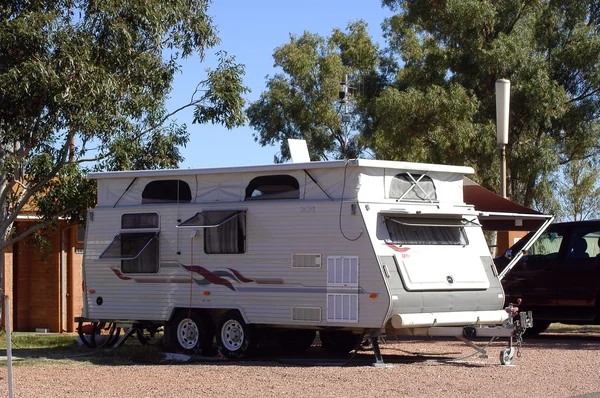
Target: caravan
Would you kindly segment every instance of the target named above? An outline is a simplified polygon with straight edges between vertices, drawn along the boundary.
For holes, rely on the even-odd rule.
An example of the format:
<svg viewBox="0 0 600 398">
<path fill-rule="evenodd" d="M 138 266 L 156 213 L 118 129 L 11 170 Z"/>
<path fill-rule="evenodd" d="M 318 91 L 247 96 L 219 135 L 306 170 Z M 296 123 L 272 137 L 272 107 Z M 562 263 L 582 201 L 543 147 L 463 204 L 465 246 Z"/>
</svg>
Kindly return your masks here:
<svg viewBox="0 0 600 398">
<path fill-rule="evenodd" d="M 512 324 L 513 309 L 505 309 L 503 290 L 482 230 L 477 209 L 463 199 L 463 177 L 474 172 L 467 167 L 358 159 L 354 160 L 298 163 L 226 168 L 92 173 L 89 177 L 97 180 L 98 202 L 88 215 L 83 268 L 84 282 L 84 311 L 78 322 L 92 322 L 92 343 L 96 328 L 112 325 L 111 330 L 126 325 L 128 332 L 164 328 L 164 342 L 176 349 L 209 349 L 215 337 L 221 354 L 235 359 L 254 351 L 260 338 L 275 338 L 284 349 L 299 351 L 310 347 L 318 331 L 323 347 L 333 352 L 350 352 L 365 334 L 373 337 L 376 359 L 381 361 L 376 338 L 379 334 L 471 337 L 506 336 L 511 345 L 502 352 L 502 363 L 510 362 L 514 353 L 512 337 L 519 337 L 525 322 Z"/>
</svg>

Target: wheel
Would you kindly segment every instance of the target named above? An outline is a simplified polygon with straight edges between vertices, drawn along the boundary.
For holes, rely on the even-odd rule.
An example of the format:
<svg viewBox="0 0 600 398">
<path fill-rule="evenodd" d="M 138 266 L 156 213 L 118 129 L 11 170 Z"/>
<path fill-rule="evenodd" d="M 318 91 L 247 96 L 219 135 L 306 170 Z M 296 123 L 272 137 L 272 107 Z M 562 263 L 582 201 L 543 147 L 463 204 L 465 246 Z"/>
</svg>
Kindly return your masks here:
<svg viewBox="0 0 600 398">
<path fill-rule="evenodd" d="M 96 323 L 84 324 L 83 322 L 79 322 L 77 329 L 78 333 L 79 339 L 86 347 L 91 348 L 96 348 L 95 337 Z"/>
<path fill-rule="evenodd" d="M 142 345 L 157 345 L 162 343 L 164 333 L 163 332 L 163 328 L 159 326 L 152 326 L 144 328 L 141 324 L 136 330 L 136 334 L 138 339 Z"/>
<path fill-rule="evenodd" d="M 296 329 L 286 329 L 277 332 L 276 339 L 279 346 L 287 353 L 300 353 L 305 351 L 311 347 L 314 341 L 316 334 L 316 330 Z"/>
<path fill-rule="evenodd" d="M 547 330 L 551 323 L 552 322 L 546 321 L 536 321 L 534 316 L 533 322 L 533 326 L 531 328 L 527 328 L 524 333 L 524 336 L 530 337 L 534 336 L 538 336 L 541 333 Z"/>
<path fill-rule="evenodd" d="M 237 310 L 231 310 L 222 315 L 219 320 L 217 328 L 217 343 L 220 353 L 226 357 L 232 359 L 238 359 L 248 355 L 256 348 L 257 342 L 255 334 L 251 327 L 245 322 L 240 314 Z"/>
<path fill-rule="evenodd" d="M 111 347 L 117 342 L 120 334 L 120 327 L 117 327 L 117 323 L 99 323 L 96 327 L 95 335 L 95 340 L 96 348 Z"/>
<path fill-rule="evenodd" d="M 175 317 L 166 324 L 164 338 L 168 347 L 176 351 L 190 351 L 194 353 L 202 353 L 206 354 L 211 348 L 214 335 L 212 321 L 206 314 L 202 312 L 193 311 L 188 315 L 188 310 L 184 310 L 177 313 Z"/>
<path fill-rule="evenodd" d="M 333 331 L 329 330 L 320 330 L 319 334 L 322 346 L 328 351 L 332 353 L 342 354 L 346 354 L 357 348 L 361 340 L 361 336 L 348 331 L 341 331 L 337 330 Z"/>
<path fill-rule="evenodd" d="M 120 333 L 120 329 L 116 323 L 96 322 L 92 322 L 88 324 L 84 324 L 80 321 L 77 329 L 80 341 L 89 348 L 99 348 L 110 347 L 114 345 L 118 339 Z"/>
<path fill-rule="evenodd" d="M 502 365 L 511 365 L 513 361 L 514 357 L 514 347 L 506 347 L 501 350 L 500 355 L 500 361 Z"/>
</svg>

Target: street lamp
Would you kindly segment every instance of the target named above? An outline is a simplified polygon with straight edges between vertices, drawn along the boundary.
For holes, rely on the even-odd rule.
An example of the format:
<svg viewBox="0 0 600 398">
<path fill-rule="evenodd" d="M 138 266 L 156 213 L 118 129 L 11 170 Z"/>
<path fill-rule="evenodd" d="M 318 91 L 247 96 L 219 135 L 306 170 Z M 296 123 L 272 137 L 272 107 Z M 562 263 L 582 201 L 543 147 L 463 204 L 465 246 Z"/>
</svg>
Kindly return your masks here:
<svg viewBox="0 0 600 398">
<path fill-rule="evenodd" d="M 495 82 L 496 94 L 497 134 L 497 143 L 500 150 L 501 161 L 500 168 L 500 193 L 503 198 L 507 198 L 506 180 L 507 182 L 506 159 L 506 146 L 508 142 L 509 112 L 510 100 L 510 81 L 505 79 L 500 79 Z"/>
</svg>

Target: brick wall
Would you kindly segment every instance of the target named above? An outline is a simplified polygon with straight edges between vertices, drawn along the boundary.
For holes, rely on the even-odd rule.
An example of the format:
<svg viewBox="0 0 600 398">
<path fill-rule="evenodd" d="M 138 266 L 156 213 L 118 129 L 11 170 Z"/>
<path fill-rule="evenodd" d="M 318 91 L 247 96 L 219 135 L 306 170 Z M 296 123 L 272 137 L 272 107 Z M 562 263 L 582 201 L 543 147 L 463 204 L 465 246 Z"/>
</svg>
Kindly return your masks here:
<svg viewBox="0 0 600 398">
<path fill-rule="evenodd" d="M 20 241 L 15 246 L 15 287 L 14 298 L 15 314 L 14 331 L 34 331 L 39 328 L 48 329 L 52 332 L 60 332 L 60 232 L 57 228 L 49 234 L 50 247 L 42 253 L 30 237 Z M 21 233 L 32 224 L 25 222 L 19 222 L 18 229 Z"/>
</svg>

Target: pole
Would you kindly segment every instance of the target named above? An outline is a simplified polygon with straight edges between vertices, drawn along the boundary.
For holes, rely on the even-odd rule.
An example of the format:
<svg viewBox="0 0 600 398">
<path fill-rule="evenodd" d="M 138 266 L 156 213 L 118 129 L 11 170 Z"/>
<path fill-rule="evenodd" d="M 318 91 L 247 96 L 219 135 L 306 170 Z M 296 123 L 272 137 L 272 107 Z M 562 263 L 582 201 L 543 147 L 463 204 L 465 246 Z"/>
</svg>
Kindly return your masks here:
<svg viewBox="0 0 600 398">
<path fill-rule="evenodd" d="M 12 352 L 11 335 L 10 312 L 10 301 L 8 295 L 4 295 L 5 310 L 6 318 L 5 322 L 6 328 L 6 343 L 7 359 L 7 363 L 8 375 L 7 373 L 8 381 L 8 397 L 13 398 L 13 385 L 12 362 Z"/>
<path fill-rule="evenodd" d="M 500 155 L 501 159 L 500 170 L 500 191 L 501 195 L 503 198 L 507 198 L 507 190 L 506 183 L 507 179 L 506 160 L 506 147 L 507 146 L 503 145 L 500 148 Z"/>
</svg>

